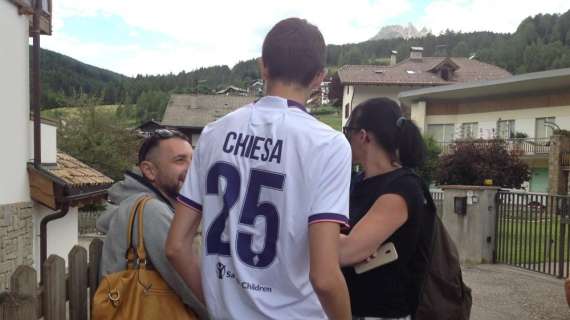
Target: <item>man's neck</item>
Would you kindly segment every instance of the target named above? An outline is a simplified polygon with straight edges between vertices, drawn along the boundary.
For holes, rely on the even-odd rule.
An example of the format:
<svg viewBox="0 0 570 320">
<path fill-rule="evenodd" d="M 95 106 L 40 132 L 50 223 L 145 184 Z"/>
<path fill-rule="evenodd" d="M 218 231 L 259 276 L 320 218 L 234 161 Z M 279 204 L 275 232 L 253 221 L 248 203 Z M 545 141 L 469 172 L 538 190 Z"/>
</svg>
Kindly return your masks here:
<svg viewBox="0 0 570 320">
<path fill-rule="evenodd" d="M 159 187 L 154 183 L 151 183 L 158 192 L 167 200 L 168 200 L 169 204 L 173 207 L 174 207 L 176 203 L 176 199 L 174 199 L 171 197 Z"/>
<path fill-rule="evenodd" d="M 141 172 L 137 170 L 132 170 L 134 171 L 127 171 L 127 175 L 136 180 L 150 189 L 154 192 L 164 200 L 168 201 L 168 203 L 173 209 L 176 202 L 176 200 L 168 196 L 161 188 L 157 187 L 155 183 L 146 178 Z"/>
<path fill-rule="evenodd" d="M 267 95 L 273 96 L 277 96 L 285 99 L 292 100 L 304 105 L 310 94 L 310 88 L 304 88 L 298 85 L 294 84 L 286 84 L 280 81 L 274 82 L 268 83 L 267 91 Z"/>
</svg>

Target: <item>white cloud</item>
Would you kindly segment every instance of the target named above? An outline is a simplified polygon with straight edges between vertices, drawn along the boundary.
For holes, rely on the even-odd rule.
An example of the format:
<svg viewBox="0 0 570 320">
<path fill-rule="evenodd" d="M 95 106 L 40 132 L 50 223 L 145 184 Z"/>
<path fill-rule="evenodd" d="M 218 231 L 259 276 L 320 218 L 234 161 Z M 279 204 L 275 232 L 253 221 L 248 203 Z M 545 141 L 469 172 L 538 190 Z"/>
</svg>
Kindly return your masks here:
<svg viewBox="0 0 570 320">
<path fill-rule="evenodd" d="M 419 20 L 421 25 L 426 25 L 436 34 L 447 29 L 466 32 L 475 31 L 490 31 L 506 33 L 510 33 L 514 32 L 522 20 L 529 16 L 533 16 L 542 13 L 563 13 L 570 8 L 570 2 L 567 0 L 546 0 L 540 1 L 518 0 L 433 0 L 426 8 L 422 18 Z"/>
<path fill-rule="evenodd" d="M 410 0 L 353 0 L 349 2 L 335 2 L 324 0 L 300 0 L 278 1 L 257 0 L 245 1 L 229 1 L 215 0 L 199 2 L 184 0 L 157 1 L 139 0 L 100 0 L 96 1 L 76 0 L 59 0 L 54 2 L 54 35 L 44 41 L 46 47 L 71 56 L 85 62 L 130 75 L 138 73 L 157 73 L 176 72 L 216 64 L 227 64 L 231 66 L 240 60 L 249 59 L 260 55 L 261 43 L 266 32 L 280 19 L 293 16 L 303 17 L 320 27 L 327 43 L 343 43 L 364 41 L 374 35 L 387 20 L 402 14 L 411 9 Z M 82 39 L 72 38 L 61 33 L 67 17 L 114 15 L 118 16 L 128 25 L 135 28 L 139 38 L 144 39 L 144 31 L 165 34 L 165 41 L 155 48 L 124 46 L 110 46 L 98 43 L 89 43 Z M 130 56 L 125 56 L 124 52 L 131 52 Z"/>
<path fill-rule="evenodd" d="M 302 17 L 317 25 L 323 33 L 327 43 L 343 44 L 365 41 L 378 32 L 381 27 L 393 20 L 403 17 L 418 17 L 412 21 L 417 26 L 425 26 L 435 33 L 448 29 L 462 31 L 489 30 L 499 32 L 514 32 L 519 23 L 526 17 L 540 13 L 559 13 L 570 9 L 569 0 L 546 0 L 540 1 L 518 0 L 434 0 L 420 13 L 413 6 L 413 0 L 361 0 L 343 1 L 317 0 L 252 0 L 248 1 L 214 0 L 205 1 L 175 0 L 154 1 L 146 0 L 54 0 L 54 35 L 43 39 L 44 47 L 69 55 L 79 60 L 128 75 L 166 73 L 192 69 L 203 66 L 226 64 L 231 66 L 239 61 L 259 56 L 263 36 L 277 21 L 290 16 Z M 128 33 L 141 43 L 132 45 L 112 45 L 90 42 L 84 39 L 72 37 L 63 33 L 65 20 L 72 17 L 92 17 L 116 15 L 133 29 Z M 165 35 L 161 43 L 145 42 L 145 32 Z"/>
</svg>

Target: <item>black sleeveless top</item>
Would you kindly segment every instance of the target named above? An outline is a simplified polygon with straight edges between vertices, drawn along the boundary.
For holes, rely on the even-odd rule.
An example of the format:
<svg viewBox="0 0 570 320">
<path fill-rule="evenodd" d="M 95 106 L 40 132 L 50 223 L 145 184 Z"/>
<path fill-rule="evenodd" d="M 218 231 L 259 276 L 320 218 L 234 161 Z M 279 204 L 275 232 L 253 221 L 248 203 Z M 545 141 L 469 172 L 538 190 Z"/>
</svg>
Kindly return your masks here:
<svg viewBox="0 0 570 320">
<path fill-rule="evenodd" d="M 354 227 L 358 222 L 368 211 L 377 199 L 384 194 L 398 194 L 405 200 L 408 211 L 408 220 L 385 241 L 394 242 L 398 256 L 398 260 L 361 274 L 356 274 L 353 267 L 346 267 L 342 269 L 348 286 L 353 316 L 369 316 L 393 318 L 406 316 L 414 313 L 417 306 L 417 300 L 421 278 L 425 272 L 426 258 L 418 251 L 418 243 L 428 239 L 421 239 L 421 233 L 424 203 L 424 198 L 422 186 L 417 176 L 407 174 L 401 170 L 411 170 L 406 168 L 402 168 L 366 179 L 358 178 L 353 183 L 350 198 L 350 227 Z"/>
</svg>

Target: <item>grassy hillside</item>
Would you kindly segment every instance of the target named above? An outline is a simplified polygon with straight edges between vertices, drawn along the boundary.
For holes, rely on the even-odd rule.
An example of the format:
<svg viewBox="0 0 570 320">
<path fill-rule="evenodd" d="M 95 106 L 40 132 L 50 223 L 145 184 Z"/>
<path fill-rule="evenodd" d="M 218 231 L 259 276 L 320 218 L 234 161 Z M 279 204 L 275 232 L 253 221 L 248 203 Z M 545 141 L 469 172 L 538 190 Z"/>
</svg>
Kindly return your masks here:
<svg viewBox="0 0 570 320">
<path fill-rule="evenodd" d="M 69 120 L 79 116 L 81 111 L 82 107 L 62 107 L 56 108 L 41 111 L 42 117 L 54 120 Z M 94 108 L 98 112 L 110 113 L 115 114 L 118 105 L 101 105 Z"/>
</svg>

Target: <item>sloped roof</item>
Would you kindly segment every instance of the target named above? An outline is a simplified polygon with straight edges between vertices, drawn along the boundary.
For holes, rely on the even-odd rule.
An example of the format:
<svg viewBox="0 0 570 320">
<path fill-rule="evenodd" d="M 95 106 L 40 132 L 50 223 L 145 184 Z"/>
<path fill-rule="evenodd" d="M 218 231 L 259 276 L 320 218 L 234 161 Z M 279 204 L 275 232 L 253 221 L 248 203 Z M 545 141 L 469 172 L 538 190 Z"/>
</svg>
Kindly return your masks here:
<svg viewBox="0 0 570 320">
<path fill-rule="evenodd" d="M 423 85 L 428 86 L 443 85 L 464 82 L 484 80 L 493 80 L 505 78 L 512 76 L 509 72 L 497 66 L 466 58 L 460 57 L 424 57 L 421 59 L 406 59 L 393 66 L 355 65 L 346 65 L 340 68 L 338 72 L 341 83 L 346 84 L 398 85 Z M 451 78 L 447 81 L 440 77 L 440 75 L 435 71 L 447 62 L 455 70 Z"/>
<path fill-rule="evenodd" d="M 570 68 L 559 69 L 516 75 L 508 78 L 495 80 L 488 80 L 465 83 L 458 83 L 453 85 L 425 88 L 401 92 L 399 95 L 399 100 L 405 103 L 413 103 L 414 101 L 435 99 L 442 100 L 472 99 L 477 98 L 484 98 L 511 95 L 533 95 L 538 93 L 551 92 L 570 92 Z"/>
<path fill-rule="evenodd" d="M 150 121 L 147 121 L 138 126 L 136 129 L 141 130 L 153 130 L 161 127 L 161 125 L 158 121 L 152 120 L 148 120 Z"/>
<path fill-rule="evenodd" d="M 209 123 L 214 121 L 223 116 L 237 109 L 254 101 L 256 97 L 246 96 L 207 95 L 175 94 L 171 96 L 161 123 L 164 126 L 188 128 L 203 128 Z"/>
<path fill-rule="evenodd" d="M 236 86 L 228 86 L 226 88 L 216 92 L 216 94 L 225 94 L 229 92 L 234 91 L 242 93 L 247 93 L 247 90 L 240 88 Z"/>
<path fill-rule="evenodd" d="M 90 167 L 84 163 L 69 155 L 58 151 L 57 156 L 57 162 L 56 166 L 46 168 L 48 171 L 74 189 L 79 188 L 84 189 L 94 187 L 101 187 L 111 185 L 114 181 L 102 173 Z"/>
</svg>

